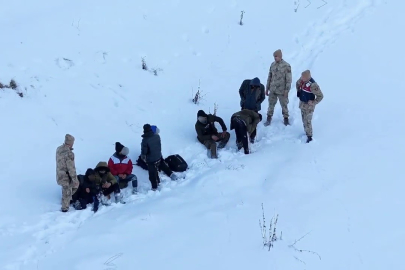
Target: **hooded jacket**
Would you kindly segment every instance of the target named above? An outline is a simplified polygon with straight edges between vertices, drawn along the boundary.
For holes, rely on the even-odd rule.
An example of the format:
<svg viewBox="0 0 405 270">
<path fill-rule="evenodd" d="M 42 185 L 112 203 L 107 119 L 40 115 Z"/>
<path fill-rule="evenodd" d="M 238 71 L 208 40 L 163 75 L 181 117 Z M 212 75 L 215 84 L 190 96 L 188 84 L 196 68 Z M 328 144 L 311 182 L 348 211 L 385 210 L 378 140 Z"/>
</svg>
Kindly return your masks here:
<svg viewBox="0 0 405 270">
<path fill-rule="evenodd" d="M 104 184 L 108 182 L 112 184 L 113 185 L 117 183 L 116 179 L 111 173 L 109 168 L 108 167 L 107 162 L 99 162 L 94 170 L 95 172 L 95 179 L 94 181 L 97 186 L 100 187 Z M 105 170 L 106 172 L 106 173 L 102 175 L 98 172 L 101 170 Z"/>
</svg>

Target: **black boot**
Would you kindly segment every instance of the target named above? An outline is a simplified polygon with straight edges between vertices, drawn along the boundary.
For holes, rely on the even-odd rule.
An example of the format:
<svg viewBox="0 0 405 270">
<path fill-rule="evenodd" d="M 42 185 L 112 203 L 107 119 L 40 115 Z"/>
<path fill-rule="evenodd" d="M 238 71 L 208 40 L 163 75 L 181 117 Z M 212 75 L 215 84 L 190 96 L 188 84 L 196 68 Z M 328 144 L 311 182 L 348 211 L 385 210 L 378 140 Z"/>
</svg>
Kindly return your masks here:
<svg viewBox="0 0 405 270">
<path fill-rule="evenodd" d="M 307 139 L 306 143 L 310 143 L 308 142 L 312 141 L 312 136 L 307 136 Z"/>
<path fill-rule="evenodd" d="M 288 118 L 284 118 L 284 125 L 286 126 L 290 124 L 289 121 L 289 119 Z"/>
</svg>

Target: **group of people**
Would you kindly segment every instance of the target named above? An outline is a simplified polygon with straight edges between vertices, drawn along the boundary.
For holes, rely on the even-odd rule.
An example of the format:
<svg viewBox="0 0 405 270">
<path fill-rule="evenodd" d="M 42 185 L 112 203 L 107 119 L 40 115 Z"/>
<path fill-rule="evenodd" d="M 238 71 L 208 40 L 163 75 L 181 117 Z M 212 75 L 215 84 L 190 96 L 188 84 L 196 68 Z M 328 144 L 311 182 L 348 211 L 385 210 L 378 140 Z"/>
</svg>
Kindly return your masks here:
<svg viewBox="0 0 405 270">
<path fill-rule="evenodd" d="M 108 162 L 100 161 L 95 168 L 88 168 L 85 175 L 77 175 L 75 166 L 73 149 L 74 137 L 66 133 L 64 144 L 58 147 L 56 152 L 57 174 L 57 182 L 62 188 L 62 212 L 67 212 L 72 202 L 76 209 L 85 209 L 89 203 L 93 203 L 93 210 L 97 211 L 100 202 L 106 205 L 110 204 L 111 195 L 114 194 L 116 202 L 124 203 L 121 189 L 127 187 L 131 181 L 133 194 L 137 194 L 138 182 L 137 177 L 132 173 L 133 163 L 128 156 L 129 149 L 117 141 L 115 147 L 115 153 L 109 158 Z M 257 124 L 262 121 L 261 105 L 267 95 L 269 104 L 267 112 L 267 117 L 264 126 L 270 126 L 275 106 L 279 100 L 285 125 L 289 125 L 289 113 L 288 109 L 289 97 L 292 81 L 292 73 L 290 64 L 283 59 L 281 50 L 276 50 L 273 54 L 274 58 L 269 71 L 266 87 L 260 82 L 259 78 L 244 80 L 241 85 L 239 90 L 241 110 L 231 115 L 230 129 L 235 131 L 238 151 L 243 148 L 245 154 L 249 154 L 249 141 L 254 144 L 257 131 Z M 156 190 L 160 183 L 159 172 L 161 170 L 173 180 L 177 180 L 177 176 L 168 166 L 162 156 L 161 149 L 161 141 L 158 128 L 145 123 L 143 130 L 140 159 L 148 170 L 152 190 Z M 230 138 L 230 134 L 225 123 L 221 117 L 198 110 L 195 127 L 198 141 L 206 147 L 211 158 L 218 158 L 217 150 L 225 147 Z M 307 144 L 312 140 L 312 116 L 316 106 L 323 98 L 323 94 L 319 86 L 312 77 L 309 70 L 305 70 L 296 82 L 297 96 L 300 100 L 299 106 L 305 131 L 307 136 Z M 223 132 L 218 132 L 215 121 L 221 126 Z"/>
<path fill-rule="evenodd" d="M 132 194 L 138 193 L 138 181 L 137 176 L 132 173 L 133 167 L 133 163 L 129 155 L 129 149 L 119 142 L 115 142 L 115 153 L 109 158 L 108 162 L 104 161 L 100 161 L 95 168 L 87 168 L 85 175 L 77 175 L 73 150 L 75 139 L 72 135 L 66 133 L 64 143 L 56 149 L 56 172 L 57 184 L 62 187 L 62 203 L 61 212 L 67 212 L 72 203 L 76 210 L 86 209 L 88 204 L 93 204 L 93 211 L 97 211 L 100 203 L 107 205 L 111 205 L 111 196 L 114 195 L 116 203 L 125 203 L 120 189 L 127 187 L 130 181 L 132 184 Z M 161 148 L 161 142 L 158 128 L 149 124 L 144 124 L 143 130 L 140 159 L 146 164 L 149 175 L 149 179 L 153 190 L 157 189 L 160 183 L 159 170 L 163 170 L 172 180 L 177 180 L 178 176 L 170 169 L 162 157 Z"/>
<path fill-rule="evenodd" d="M 274 61 L 271 65 L 269 70 L 266 87 L 261 83 L 259 78 L 249 79 L 243 81 L 239 90 L 241 111 L 237 112 L 232 115 L 230 129 L 235 131 L 238 150 L 243 148 L 245 154 L 249 154 L 248 142 L 254 143 L 257 131 L 257 124 L 262 121 L 262 116 L 259 112 L 263 101 L 268 95 L 268 104 L 267 117 L 264 126 L 269 126 L 271 123 L 275 107 L 278 101 L 280 101 L 285 126 L 289 125 L 289 112 L 288 108 L 289 100 L 289 94 L 292 82 L 292 74 L 291 65 L 283 59 L 281 50 L 277 50 L 273 53 Z M 208 149 L 211 158 L 217 158 L 217 149 L 224 148 L 229 140 L 230 135 L 222 118 L 211 114 L 207 114 L 201 109 L 197 114 L 197 121 L 195 125 L 198 140 Z M 302 120 L 308 143 L 312 140 L 313 133 L 312 128 L 312 118 L 315 107 L 323 98 L 323 94 L 319 86 L 312 77 L 309 70 L 305 70 L 296 82 L 297 97 L 300 99 L 299 107 L 301 111 Z M 222 132 L 219 133 L 215 126 L 215 121 L 222 127 Z"/>
</svg>

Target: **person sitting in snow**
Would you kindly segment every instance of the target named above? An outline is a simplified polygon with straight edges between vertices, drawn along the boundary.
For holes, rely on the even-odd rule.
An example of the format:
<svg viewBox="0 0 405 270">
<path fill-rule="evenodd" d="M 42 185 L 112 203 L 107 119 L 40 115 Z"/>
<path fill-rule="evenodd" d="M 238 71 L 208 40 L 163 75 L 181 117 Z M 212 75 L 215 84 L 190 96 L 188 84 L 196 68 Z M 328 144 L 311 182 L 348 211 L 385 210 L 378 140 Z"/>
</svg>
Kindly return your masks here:
<svg viewBox="0 0 405 270">
<path fill-rule="evenodd" d="M 137 193 L 137 189 L 138 183 L 136 175 L 132 174 L 133 165 L 132 160 L 128 156 L 130 150 L 119 142 L 115 142 L 115 148 L 116 152 L 111 156 L 108 162 L 108 166 L 112 175 L 115 177 L 121 189 L 127 187 L 129 181 L 132 181 L 132 193 L 135 194 Z"/>
<path fill-rule="evenodd" d="M 162 156 L 160 165 L 158 168 L 158 172 L 163 171 L 167 176 L 171 178 L 171 180 L 178 180 L 178 176 L 172 171 L 165 161 L 163 157 Z M 141 154 L 136 162 L 136 165 L 140 166 L 142 169 L 147 170 L 148 170 L 148 167 L 146 163 L 143 159 L 142 159 Z M 160 134 L 160 129 L 155 125 L 151 125 L 151 128 L 154 134 Z"/>
<path fill-rule="evenodd" d="M 121 194 L 119 185 L 116 179 L 111 173 L 109 168 L 108 167 L 107 162 L 101 162 L 103 161 L 99 162 L 94 170 L 95 172 L 95 182 L 98 188 L 100 188 L 102 193 L 105 196 L 101 196 L 101 200 L 103 204 L 107 205 L 111 204 L 109 202 L 110 196 L 114 191 L 115 197 L 115 201 L 117 202 L 124 203 L 122 194 Z"/>
<path fill-rule="evenodd" d="M 156 191 L 160 183 L 159 172 L 159 168 L 163 170 L 170 170 L 167 165 L 162 158 L 161 147 L 161 141 L 160 137 L 158 133 L 154 133 L 150 124 L 145 124 L 143 127 L 143 132 L 141 146 L 141 159 L 147 164 L 150 183 L 151 181 L 152 190 Z M 176 177 L 172 172 L 171 177 Z"/>
<path fill-rule="evenodd" d="M 252 134 L 256 134 L 257 124 L 262 120 L 262 116 L 254 111 L 246 109 L 233 114 L 231 118 L 231 123 L 230 128 L 235 130 L 236 138 L 236 143 L 239 151 L 243 146 L 245 154 L 249 154 L 248 137 L 249 136 L 252 143 L 254 142 L 254 138 L 252 138 Z"/>
<path fill-rule="evenodd" d="M 88 204 L 93 203 L 93 212 L 97 212 L 99 205 L 99 199 L 100 189 L 97 185 L 95 181 L 95 171 L 89 167 L 84 175 L 78 175 L 78 178 L 81 179 L 78 191 L 75 194 L 73 198 L 75 210 L 79 210 L 86 209 Z"/>
<path fill-rule="evenodd" d="M 197 121 L 195 125 L 195 129 L 197 134 L 197 138 L 199 142 L 203 144 L 209 151 L 210 149 L 211 158 L 217 158 L 217 142 L 219 142 L 218 148 L 221 149 L 225 147 L 230 138 L 230 135 L 224 122 L 223 119 L 217 116 L 210 114 L 207 115 L 203 110 L 199 110 L 197 114 Z M 217 122 L 221 125 L 222 133 L 218 133 L 218 131 L 215 126 L 215 122 Z"/>
</svg>

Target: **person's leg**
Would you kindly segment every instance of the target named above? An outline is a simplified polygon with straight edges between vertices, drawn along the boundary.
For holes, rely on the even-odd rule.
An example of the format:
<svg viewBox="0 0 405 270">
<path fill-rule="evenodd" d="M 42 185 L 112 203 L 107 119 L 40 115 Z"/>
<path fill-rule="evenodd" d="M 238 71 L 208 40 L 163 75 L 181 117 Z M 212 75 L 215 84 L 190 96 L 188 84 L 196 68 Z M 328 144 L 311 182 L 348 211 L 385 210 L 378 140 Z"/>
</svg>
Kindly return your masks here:
<svg viewBox="0 0 405 270">
<path fill-rule="evenodd" d="M 62 205 L 61 209 L 63 212 L 67 212 L 69 208 L 71 199 L 72 199 L 72 188 L 69 186 L 62 186 Z"/>
<path fill-rule="evenodd" d="M 157 177 L 158 173 L 156 166 L 154 162 L 150 162 L 152 163 L 147 163 L 148 167 L 149 179 L 151 183 L 152 190 L 156 190 L 158 186 L 158 181 Z"/>
<path fill-rule="evenodd" d="M 138 183 L 137 176 L 133 174 L 130 174 L 129 176 L 128 174 L 125 180 L 128 182 L 130 181 L 132 182 L 132 186 L 133 190 L 132 189 L 133 194 L 136 194 L 137 193 Z"/>
<path fill-rule="evenodd" d="M 289 115 L 288 106 L 289 100 L 288 96 L 280 95 L 278 95 L 279 101 L 280 99 L 280 103 L 282 110 L 282 114 L 285 121 L 286 122 L 288 122 Z"/>
<path fill-rule="evenodd" d="M 173 180 L 177 180 L 177 177 L 176 179 L 175 175 L 168 165 L 164 160 L 163 157 L 160 161 L 159 165 L 159 169 L 162 171 Z"/>
<path fill-rule="evenodd" d="M 209 151 L 210 151 L 211 157 L 212 158 L 217 158 L 217 146 L 215 141 L 213 140 L 207 140 L 203 142 L 205 143 L 204 144 Z"/>
<path fill-rule="evenodd" d="M 267 120 L 264 125 L 266 126 L 270 125 L 272 117 L 274 113 L 274 109 L 276 104 L 277 104 L 277 96 L 274 92 L 270 92 L 269 94 L 268 101 L 269 102 L 267 114 Z"/>
</svg>

